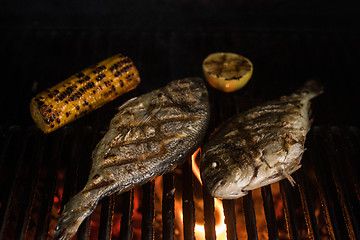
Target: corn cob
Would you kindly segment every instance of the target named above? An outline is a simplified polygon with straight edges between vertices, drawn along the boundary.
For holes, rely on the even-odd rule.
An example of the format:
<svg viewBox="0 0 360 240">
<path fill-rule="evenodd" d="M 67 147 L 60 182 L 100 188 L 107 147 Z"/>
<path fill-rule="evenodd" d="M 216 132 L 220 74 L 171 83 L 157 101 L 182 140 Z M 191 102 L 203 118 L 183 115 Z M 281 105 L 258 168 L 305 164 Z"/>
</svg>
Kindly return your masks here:
<svg viewBox="0 0 360 240">
<path fill-rule="evenodd" d="M 30 109 L 31 115 L 38 127 L 45 133 L 49 133 L 81 117 L 87 113 L 100 107 L 119 96 L 135 88 L 140 82 L 139 73 L 130 58 L 119 54 L 87 68 L 72 76 L 60 83 L 40 93 L 31 100 L 30 105 Z"/>
</svg>

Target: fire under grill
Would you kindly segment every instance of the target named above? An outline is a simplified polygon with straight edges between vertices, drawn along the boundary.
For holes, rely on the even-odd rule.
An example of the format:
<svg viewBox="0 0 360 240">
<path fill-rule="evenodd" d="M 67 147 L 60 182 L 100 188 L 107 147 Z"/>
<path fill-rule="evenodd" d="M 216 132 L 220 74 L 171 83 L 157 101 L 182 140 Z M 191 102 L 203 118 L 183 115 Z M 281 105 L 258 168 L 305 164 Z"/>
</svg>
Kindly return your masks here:
<svg viewBox="0 0 360 240">
<path fill-rule="evenodd" d="M 243 198 L 223 201 L 211 197 L 202 187 L 198 179 L 197 166 L 199 154 L 188 158 L 185 163 L 174 170 L 142 186 L 120 195 L 114 194 L 103 199 L 92 215 L 83 222 L 76 236 L 77 239 L 285 239 L 359 239 L 360 194 L 359 179 L 360 133 L 357 123 L 358 113 L 348 104 L 356 91 L 352 82 L 346 82 L 346 90 L 341 90 L 336 82 L 339 78 L 354 79 L 356 66 L 352 59 L 359 54 L 358 44 L 359 36 L 351 34 L 340 35 L 332 32 L 321 33 L 288 31 L 278 32 L 246 31 L 145 32 L 140 34 L 136 32 L 53 30 L 7 30 L 1 40 L 0 52 L 8 61 L 4 79 L 14 79 L 15 72 L 18 83 L 11 83 L 17 97 L 11 97 L 13 93 L 5 93 L 0 106 L 9 113 L 0 126 L 0 180 L 1 188 L 0 211 L 0 239 L 51 239 L 61 211 L 65 203 L 85 185 L 90 168 L 91 152 L 104 134 L 110 120 L 116 111 L 116 107 L 128 99 L 164 85 L 167 81 L 190 76 L 201 76 L 201 61 L 207 54 L 217 51 L 239 52 L 253 60 L 255 73 L 246 88 L 234 93 L 222 93 L 208 86 L 211 105 L 211 118 L 208 135 L 221 123 L 233 115 L 274 97 L 289 93 L 310 77 L 317 77 L 325 86 L 325 94 L 313 101 L 314 124 L 308 135 L 301 169 L 293 175 L 298 185 L 294 187 L 286 180 L 253 191 Z M 75 122 L 47 136 L 33 126 L 28 109 L 30 98 L 40 91 L 64 79 L 85 67 L 121 51 L 133 59 L 140 72 L 142 82 L 138 88 Z M 6 98 L 15 100 L 11 103 L 6 102 Z"/>
</svg>

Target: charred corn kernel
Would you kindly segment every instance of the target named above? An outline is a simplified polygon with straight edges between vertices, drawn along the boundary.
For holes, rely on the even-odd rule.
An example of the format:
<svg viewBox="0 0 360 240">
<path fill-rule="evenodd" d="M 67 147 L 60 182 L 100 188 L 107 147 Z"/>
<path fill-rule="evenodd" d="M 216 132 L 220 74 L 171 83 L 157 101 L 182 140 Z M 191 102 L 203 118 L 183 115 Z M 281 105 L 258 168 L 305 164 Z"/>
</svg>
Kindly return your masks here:
<svg viewBox="0 0 360 240">
<path fill-rule="evenodd" d="M 253 65 L 250 60 L 240 55 L 233 53 L 223 52 L 214 53 L 207 56 L 203 62 L 203 71 L 205 76 L 207 80 L 211 86 L 225 92 L 232 92 L 238 90 L 246 85 L 252 75 L 253 69 Z"/>
<path fill-rule="evenodd" d="M 49 133 L 81 117 L 87 113 L 100 107 L 119 96 L 135 88 L 140 82 L 139 73 L 130 58 L 122 55 L 118 54 L 83 70 L 60 83 L 40 93 L 31 100 L 30 105 L 31 116 L 38 127 L 45 133 Z"/>
</svg>

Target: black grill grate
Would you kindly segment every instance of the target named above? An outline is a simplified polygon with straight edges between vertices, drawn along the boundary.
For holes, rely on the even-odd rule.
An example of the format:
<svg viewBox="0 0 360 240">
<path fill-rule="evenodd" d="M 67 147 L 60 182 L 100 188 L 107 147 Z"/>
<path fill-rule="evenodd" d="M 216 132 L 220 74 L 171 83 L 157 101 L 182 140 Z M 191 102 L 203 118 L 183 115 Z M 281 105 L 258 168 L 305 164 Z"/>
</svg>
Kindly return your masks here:
<svg viewBox="0 0 360 240">
<path fill-rule="evenodd" d="M 273 239 L 282 239 L 278 232 L 283 230 L 278 225 L 287 224 L 286 231 L 291 239 L 302 239 L 309 235 L 314 239 L 325 238 L 342 239 L 345 235 L 354 240 L 359 234 L 359 189 L 357 161 L 358 157 L 359 129 L 352 127 L 316 127 L 310 133 L 307 150 L 303 160 L 303 168 L 294 175 L 298 185 L 293 189 L 287 181 L 281 181 L 279 185 L 283 204 L 284 219 L 280 220 L 274 211 L 274 204 L 271 190 L 276 184 L 262 188 L 261 191 L 267 226 L 268 238 Z M 2 179 L 1 220 L 1 238 L 6 239 L 34 239 L 50 237 L 55 226 L 57 215 L 60 205 L 58 191 L 59 187 L 64 186 L 63 203 L 78 190 L 87 176 L 82 167 L 88 165 L 86 157 L 77 156 L 77 152 L 86 152 L 94 142 L 88 144 L 79 139 L 94 139 L 96 134 L 92 128 L 78 129 L 67 127 L 48 137 L 33 128 L 28 129 L 24 132 L 20 127 L 13 126 L 2 135 L 2 153 L 1 157 L 2 169 L 7 169 L 6 183 Z M 79 230 L 78 239 L 85 239 L 98 233 L 99 239 L 111 239 L 112 233 L 114 214 L 122 212 L 120 235 L 112 238 L 132 239 L 134 199 L 134 190 L 118 196 L 109 196 L 102 200 L 98 226 L 90 223 L 90 218 L 84 221 Z M 246 229 L 247 235 L 250 239 L 258 239 L 258 234 L 252 193 L 239 200 L 223 200 L 225 218 L 228 239 L 237 239 L 239 228 Z M 184 221 L 184 239 L 192 239 L 194 235 L 195 218 L 193 194 L 191 186 L 191 164 L 187 161 L 181 168 L 183 172 L 182 179 L 184 186 L 182 194 Z M 162 238 L 167 239 L 177 238 L 174 232 L 174 174 L 170 173 L 163 176 L 164 186 L 162 204 Z M 142 214 L 141 239 L 152 239 L 155 232 L 153 228 L 154 208 L 154 181 L 142 186 L 141 210 Z M 204 195 L 205 208 L 204 213 L 207 238 L 214 239 L 215 226 L 213 206 L 213 198 Z M 235 204 L 243 204 L 246 226 L 238 226 Z M 5 163 L 13 157 L 16 164 Z M 93 216 L 92 221 L 96 221 Z"/>
<path fill-rule="evenodd" d="M 293 188 L 285 181 L 259 189 L 240 199 L 223 201 L 228 239 L 262 239 L 264 226 L 259 225 L 265 223 L 265 234 L 270 239 L 328 239 L 359 238 L 360 195 L 359 180 L 359 147 L 358 110 L 349 104 L 355 102 L 355 84 L 350 80 L 355 79 L 359 36 L 349 33 L 345 34 L 285 31 L 275 32 L 245 31 L 183 32 L 169 31 L 137 33 L 139 32 L 51 30 L 7 30 L 1 40 L 0 51 L 7 61 L 4 79 L 17 79 L 10 82 L 12 90 L 2 96 L 1 107 L 9 114 L 2 121 L 0 129 L 0 182 L 1 186 L 0 213 L 0 239 L 46 239 L 51 237 L 58 217 L 58 212 L 71 197 L 85 185 L 90 167 L 91 152 L 103 134 L 117 106 L 132 97 L 161 86 L 170 80 L 190 76 L 201 76 L 201 61 L 207 54 L 217 51 L 228 51 L 239 52 L 253 60 L 255 68 L 253 78 L 246 87 L 239 92 L 228 94 L 209 88 L 212 116 L 208 134 L 222 122 L 232 115 L 273 97 L 289 93 L 308 78 L 315 76 L 325 84 L 325 94 L 314 101 L 315 122 L 307 140 L 302 169 L 293 175 L 299 185 Z M 190 240 L 195 237 L 194 226 L 199 217 L 196 213 L 195 178 L 192 174 L 190 160 L 173 172 L 162 176 L 163 190 L 160 200 L 154 189 L 161 183 L 154 181 L 119 196 L 115 195 L 104 198 L 92 216 L 85 220 L 78 231 L 78 239 L 98 238 L 103 239 L 159 238 L 176 239 L 180 236 Z M 29 99 L 36 93 L 58 82 L 84 67 L 121 51 L 133 59 L 141 72 L 142 82 L 139 88 L 81 119 L 49 135 L 44 135 L 34 127 L 28 112 Z M 205 233 L 207 239 L 215 239 L 214 200 L 205 190 L 202 194 L 204 209 L 200 218 L 205 218 Z M 178 214 L 175 210 L 174 200 L 179 192 L 182 199 L 183 225 L 180 233 L 177 224 Z M 138 215 L 134 210 L 141 212 L 141 227 L 136 225 Z M 163 218 L 159 221 L 157 207 L 160 203 Z M 337 79 L 341 79 L 345 82 L 340 87 Z M 263 219 L 259 218 L 259 212 L 264 212 Z"/>
</svg>

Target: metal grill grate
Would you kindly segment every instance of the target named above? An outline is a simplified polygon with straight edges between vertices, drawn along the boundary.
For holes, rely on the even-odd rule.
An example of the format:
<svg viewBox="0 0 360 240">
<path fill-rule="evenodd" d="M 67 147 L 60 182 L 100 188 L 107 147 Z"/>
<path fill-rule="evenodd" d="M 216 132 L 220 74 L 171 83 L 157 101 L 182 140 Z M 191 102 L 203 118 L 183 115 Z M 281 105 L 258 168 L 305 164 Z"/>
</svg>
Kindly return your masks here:
<svg viewBox="0 0 360 240">
<path fill-rule="evenodd" d="M 344 91 L 338 91 L 337 79 L 352 79 L 355 75 L 353 58 L 358 54 L 358 37 L 350 34 L 338 36 L 331 33 L 257 32 L 147 32 L 140 34 L 133 32 L 76 32 L 63 30 L 55 31 L 18 31 L 5 32 L 0 47 L 0 52 L 8 61 L 5 78 L 10 80 L 18 69 L 18 83 L 10 83 L 18 95 L 18 101 L 9 102 L 12 92 L 2 96 L 1 107 L 10 113 L 2 120 L 0 146 L 0 182 L 1 186 L 0 213 L 0 239 L 45 239 L 51 237 L 58 217 L 58 212 L 71 197 L 84 186 L 89 172 L 91 152 L 103 134 L 109 121 L 115 112 L 115 108 L 127 99 L 163 85 L 170 80 L 190 76 L 201 76 L 201 61 L 208 53 L 221 50 L 239 52 L 252 59 L 255 67 L 254 77 L 244 89 L 236 93 L 226 94 L 209 89 L 212 112 L 209 133 L 222 122 L 232 115 L 266 100 L 289 92 L 310 76 L 317 76 L 325 85 L 326 93 L 314 103 L 315 123 L 306 143 L 307 149 L 303 158 L 303 168 L 293 175 L 298 184 L 294 188 L 286 181 L 259 189 L 240 199 L 223 201 L 225 219 L 228 239 L 263 239 L 263 228 L 268 239 L 323 239 L 359 238 L 360 195 L 359 180 L 359 155 L 360 133 L 358 127 L 349 127 L 357 124 L 358 114 L 348 103 L 353 101 L 353 83 L 348 81 Z M 190 160 L 173 172 L 164 175 L 162 198 L 157 195 L 155 189 L 159 183 L 154 181 L 119 196 L 115 195 L 104 198 L 92 216 L 85 220 L 78 231 L 77 239 L 87 239 L 91 237 L 102 239 L 130 239 L 134 236 L 143 239 L 163 238 L 174 239 L 181 235 L 186 239 L 193 239 L 195 235 L 196 210 L 195 185 Z M 45 135 L 34 128 L 27 109 L 29 100 L 35 93 L 60 81 L 82 68 L 120 51 L 132 57 L 139 69 L 143 80 L 139 88 L 81 119 L 50 135 Z M 205 235 L 207 239 L 215 239 L 214 199 L 204 190 L 202 194 L 204 210 L 201 214 L 205 220 Z M 178 216 L 174 204 L 174 191 L 180 191 L 182 199 L 183 224 L 181 233 L 178 232 L 176 220 Z M 133 211 L 141 211 L 141 227 L 135 226 L 138 213 Z M 160 222 L 156 208 L 159 203 L 163 209 Z M 259 212 L 264 212 L 263 219 L 259 218 Z"/>
<path fill-rule="evenodd" d="M 97 134 L 92 127 L 77 129 L 66 127 L 52 136 L 46 137 L 37 130 L 31 128 L 24 131 L 19 127 L 13 126 L 2 135 L 1 168 L 6 169 L 5 182 L 2 178 L 1 221 L 1 239 L 34 239 L 50 237 L 54 229 L 60 204 L 61 194 L 58 190 L 63 186 L 62 202 L 66 202 L 81 186 L 87 178 L 86 169 L 89 165 L 87 158 Z M 272 239 L 283 239 L 283 235 L 279 235 L 279 231 L 284 231 L 278 225 L 286 224 L 286 231 L 291 239 L 302 239 L 308 235 L 315 239 L 323 238 L 342 239 L 345 235 L 354 240 L 359 234 L 359 187 L 357 161 L 359 154 L 359 129 L 352 127 L 315 127 L 309 136 L 308 149 L 303 159 L 303 168 L 294 175 L 298 185 L 293 189 L 287 181 L 281 181 L 279 185 L 283 204 L 284 220 L 275 214 L 271 187 L 277 184 L 261 188 L 261 192 L 267 227 L 268 237 Z M 86 239 L 91 235 L 98 234 L 100 240 L 119 237 L 121 239 L 132 239 L 133 231 L 134 190 L 118 196 L 110 196 L 102 199 L 99 219 L 89 217 L 79 228 L 78 239 Z M 258 234 L 252 193 L 242 199 L 223 201 L 226 227 L 228 239 L 237 239 L 239 228 L 246 228 L 247 236 L 251 239 L 258 239 Z M 164 185 L 162 203 L 162 238 L 167 239 L 177 238 L 174 232 L 174 174 L 170 173 L 163 176 Z M 154 181 L 142 186 L 141 208 L 142 212 L 141 239 L 152 239 L 155 232 L 153 228 L 154 214 Z M 194 203 L 192 187 L 184 187 L 182 194 L 184 220 L 183 231 L 184 239 L 193 239 L 195 222 Z M 213 199 L 204 193 L 206 239 L 214 239 L 215 226 L 213 204 Z M 182 179 L 184 186 L 192 186 L 191 164 L 187 161 L 181 168 L 183 172 Z M 122 212 L 120 235 L 114 237 L 112 233 L 114 215 Z M 242 204 L 246 225 L 240 227 L 235 214 L 235 204 Z M 98 223 L 90 223 L 98 220 Z"/>
</svg>

